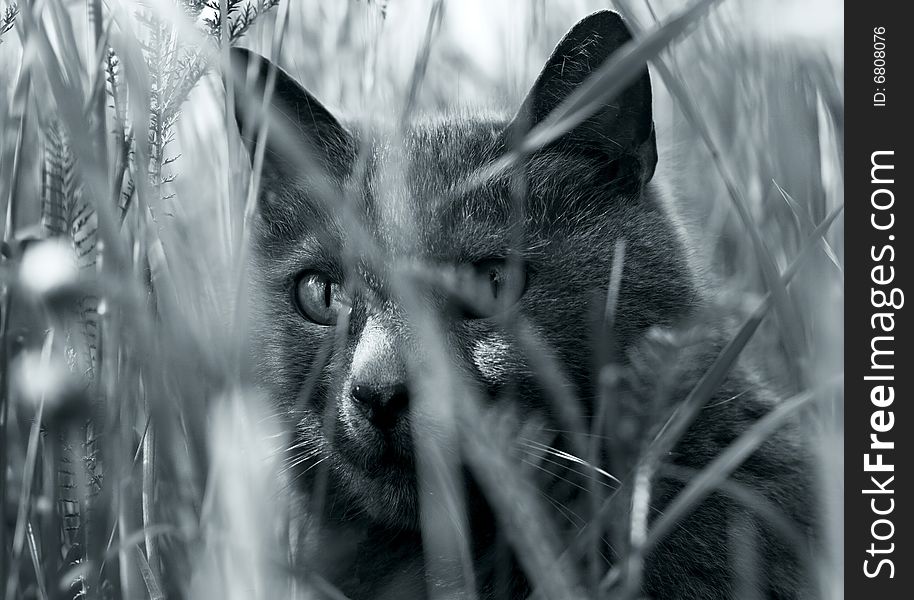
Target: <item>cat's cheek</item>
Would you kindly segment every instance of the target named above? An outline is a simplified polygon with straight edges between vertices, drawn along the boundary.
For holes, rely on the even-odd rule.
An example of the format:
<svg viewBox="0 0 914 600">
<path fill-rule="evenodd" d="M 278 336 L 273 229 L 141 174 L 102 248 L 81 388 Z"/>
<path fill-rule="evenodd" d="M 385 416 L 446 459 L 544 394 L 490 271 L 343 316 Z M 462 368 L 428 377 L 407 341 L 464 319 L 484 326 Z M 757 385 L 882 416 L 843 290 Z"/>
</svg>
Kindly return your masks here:
<svg viewBox="0 0 914 600">
<path fill-rule="evenodd" d="M 515 350 L 505 337 L 497 333 L 491 333 L 483 338 L 472 341 L 471 352 L 471 360 L 476 370 L 489 387 L 496 387 L 505 383 L 511 375 L 516 365 L 512 365 L 511 357 L 515 354 Z"/>
</svg>

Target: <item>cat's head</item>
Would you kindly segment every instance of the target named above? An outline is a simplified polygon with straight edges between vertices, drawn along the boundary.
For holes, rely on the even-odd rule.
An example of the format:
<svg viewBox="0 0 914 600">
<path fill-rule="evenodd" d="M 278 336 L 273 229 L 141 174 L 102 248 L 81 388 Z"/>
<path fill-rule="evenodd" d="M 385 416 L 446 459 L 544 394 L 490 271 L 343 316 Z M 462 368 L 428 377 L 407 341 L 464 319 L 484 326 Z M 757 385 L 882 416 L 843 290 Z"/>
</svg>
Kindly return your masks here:
<svg viewBox="0 0 914 600">
<path fill-rule="evenodd" d="M 625 255 L 613 336 L 622 350 L 648 326 L 672 322 L 691 298 L 692 289 L 679 240 L 649 186 L 657 161 L 649 76 L 646 67 L 623 92 L 544 148 L 524 157 L 517 167 L 480 181 L 479 176 L 574 92 L 632 36 L 619 16 L 606 10 L 583 19 L 558 44 L 517 113 L 503 117 L 473 115 L 385 125 L 360 123 L 344 124 L 287 74 L 250 52 L 234 49 L 239 126 L 263 178 L 252 236 L 252 305 L 259 374 L 295 423 L 299 472 L 319 463 L 330 469 L 333 485 L 373 518 L 403 528 L 417 525 L 417 488 L 413 452 L 416 427 L 437 428 L 418 407 L 417 397 L 427 406 L 460 386 L 493 403 L 511 403 L 521 417 L 551 421 L 555 406 L 544 400 L 551 369 L 557 369 L 586 414 L 594 391 L 594 359 L 615 251 L 624 241 Z M 266 137 L 257 133 L 269 121 Z"/>
</svg>

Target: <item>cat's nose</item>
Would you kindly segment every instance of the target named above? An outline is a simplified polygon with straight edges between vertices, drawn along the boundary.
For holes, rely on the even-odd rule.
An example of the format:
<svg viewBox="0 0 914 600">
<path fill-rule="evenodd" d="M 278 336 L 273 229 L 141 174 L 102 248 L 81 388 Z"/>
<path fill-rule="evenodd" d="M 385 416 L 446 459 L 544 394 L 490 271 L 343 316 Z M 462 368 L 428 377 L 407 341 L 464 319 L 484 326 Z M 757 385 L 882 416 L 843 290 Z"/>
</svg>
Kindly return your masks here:
<svg viewBox="0 0 914 600">
<path fill-rule="evenodd" d="M 392 429 L 398 421 L 407 411 L 409 403 L 409 393 L 407 388 L 404 384 L 382 385 L 377 385 L 362 383 L 357 383 L 352 386 L 350 393 L 353 400 L 370 422 L 380 429 Z"/>
</svg>

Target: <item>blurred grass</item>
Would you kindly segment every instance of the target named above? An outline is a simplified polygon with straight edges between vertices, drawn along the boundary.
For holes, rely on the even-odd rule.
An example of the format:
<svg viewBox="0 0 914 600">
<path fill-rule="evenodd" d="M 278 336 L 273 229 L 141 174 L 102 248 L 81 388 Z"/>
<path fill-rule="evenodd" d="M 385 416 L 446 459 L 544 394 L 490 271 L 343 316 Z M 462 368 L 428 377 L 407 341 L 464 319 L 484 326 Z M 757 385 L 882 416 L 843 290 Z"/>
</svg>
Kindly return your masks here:
<svg viewBox="0 0 914 600">
<path fill-rule="evenodd" d="M 0 575 L 4 598 L 103 597 L 301 597 L 333 593 L 326 582 L 291 572 L 289 520 L 274 462 L 282 442 L 266 402 L 245 384 L 241 337 L 235 323 L 245 218 L 250 211 L 249 164 L 240 149 L 218 75 L 204 73 L 207 62 L 220 60 L 219 45 L 237 41 L 276 59 L 322 99 L 350 114 L 471 111 L 484 106 L 516 107 L 549 51 L 569 25 L 605 2 L 426 2 L 419 0 L 360 0 L 282 3 L 155 1 L 106 3 L 91 0 L 82 3 L 32 2 L 0 5 L 0 200 L 4 222 L 0 346 Z M 841 10 L 840 2 L 780 0 L 762 11 L 749 2 L 722 2 L 683 39 L 665 38 L 651 54 L 662 178 L 666 179 L 699 265 L 704 265 L 718 320 L 752 324 L 722 358 L 748 361 L 790 400 L 779 416 L 811 395 L 840 396 L 829 384 L 841 373 L 843 279 L 841 29 L 803 27 L 804 11 Z M 507 448 L 496 447 L 498 419 L 479 410 L 471 415 L 485 423 L 471 459 L 485 483 L 505 483 L 495 504 L 520 515 L 511 539 L 536 551 L 526 555 L 549 597 L 569 597 L 580 582 L 567 579 L 573 570 L 549 571 L 568 556 L 549 527 L 524 529 L 542 507 L 532 497 Z M 822 597 L 841 598 L 841 404 L 817 401 L 802 412 L 811 448 L 818 454 L 829 553 L 819 558 Z M 657 0 L 616 4 L 645 33 L 680 12 L 687 2 Z M 65 237 L 73 254 L 34 254 L 48 237 Z M 605 528 L 597 502 L 586 520 L 600 536 Z M 725 472 L 715 467 L 698 486 L 706 488 Z M 559 376 L 544 348 L 541 371 Z M 73 261 L 75 270 L 53 270 L 54 261 Z M 629 574 L 601 573 L 603 586 Z M 698 389 L 692 398 L 699 407 L 710 393 Z M 585 441 L 579 456 L 599 456 Z"/>
</svg>

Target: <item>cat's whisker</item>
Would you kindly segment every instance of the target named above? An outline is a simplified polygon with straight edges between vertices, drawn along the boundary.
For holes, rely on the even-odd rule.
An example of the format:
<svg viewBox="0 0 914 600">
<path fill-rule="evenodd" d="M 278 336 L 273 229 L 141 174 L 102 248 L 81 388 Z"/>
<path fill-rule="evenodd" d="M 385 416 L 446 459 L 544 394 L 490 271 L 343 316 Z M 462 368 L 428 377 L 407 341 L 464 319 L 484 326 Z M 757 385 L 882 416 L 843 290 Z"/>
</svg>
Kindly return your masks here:
<svg viewBox="0 0 914 600">
<path fill-rule="evenodd" d="M 303 452 L 301 448 L 297 448 L 279 447 L 269 453 L 269 457 L 278 459 L 280 462 L 285 463 L 295 460 L 303 456 L 318 454 L 321 450 L 320 448 L 305 448 Z"/>
<path fill-rule="evenodd" d="M 521 458 L 521 462 L 531 467 L 535 468 L 552 477 L 568 484 L 586 493 L 591 491 L 585 487 L 554 472 L 533 461 Z"/>
<path fill-rule="evenodd" d="M 553 498 L 543 491 L 539 490 L 538 494 L 543 498 L 561 514 L 575 529 L 579 529 L 585 525 L 587 521 L 573 510 L 565 504 Z"/>
<path fill-rule="evenodd" d="M 306 438 L 303 439 L 285 447 L 285 452 L 291 453 L 301 449 L 320 449 L 321 445 L 319 441 L 314 440 Z"/>
<path fill-rule="evenodd" d="M 594 477 L 593 473 L 589 472 L 584 472 L 576 470 L 563 463 L 561 463 L 541 455 L 531 455 L 541 462 L 544 462 L 579 476 L 582 476 L 592 480 L 609 490 L 615 491 L 617 488 L 599 479 Z M 548 472 L 552 473 L 552 471 L 545 469 Z"/>
<path fill-rule="evenodd" d="M 287 451 L 294 451 L 298 449 L 312 447 L 317 447 L 318 443 L 313 440 L 305 439 L 292 444 L 285 447 Z"/>
<path fill-rule="evenodd" d="M 622 484 L 621 480 L 599 467 L 594 466 L 587 461 L 569 453 L 538 442 L 534 440 L 522 439 L 521 442 L 526 446 L 549 454 L 555 457 L 563 459 L 569 462 L 583 466 L 594 473 L 607 478 L 620 485 Z"/>
<path fill-rule="evenodd" d="M 283 468 L 283 470 L 288 470 L 302 463 L 317 457 L 321 453 L 317 452 L 313 452 L 303 455 L 298 455 L 291 457 L 289 457 L 282 462 L 287 463 Z"/>
<path fill-rule="evenodd" d="M 276 411 L 272 412 L 268 412 L 261 415 L 256 419 L 256 422 L 259 426 L 272 421 L 280 422 L 287 418 L 286 414 L 280 411 Z M 273 437 L 288 434 L 284 431 L 280 431 L 270 436 Z"/>
<path fill-rule="evenodd" d="M 288 463 L 280 470 L 283 474 L 290 471 L 300 465 L 317 458 L 321 453 L 321 449 L 314 449 L 316 450 L 302 454 L 297 454 L 286 458 L 283 462 Z"/>
<path fill-rule="evenodd" d="M 614 439 L 612 436 L 603 435 L 587 431 L 579 432 L 573 432 L 564 429 L 550 428 L 541 428 L 540 431 L 562 435 L 567 435 L 573 433 L 586 437 L 600 439 L 610 441 Z"/>
<path fill-rule="evenodd" d="M 291 487 L 300 479 L 313 469 L 328 460 L 331 457 L 328 455 L 323 457 L 302 471 L 303 472 L 298 473 L 286 483 L 285 487 L 287 488 Z"/>
<path fill-rule="evenodd" d="M 713 404 L 709 404 L 705 407 L 708 409 L 721 406 L 737 400 L 748 392 L 748 390 L 744 390 Z"/>
<path fill-rule="evenodd" d="M 284 458 L 283 462 L 287 463 L 300 460 L 307 460 L 314 457 L 319 455 L 322 449 L 316 448 L 307 452 L 297 453 L 292 454 Z"/>
</svg>

